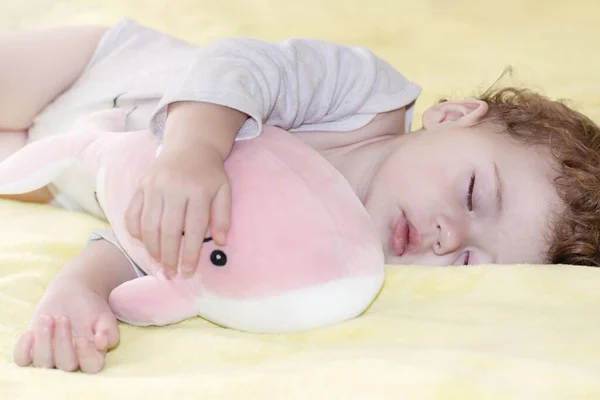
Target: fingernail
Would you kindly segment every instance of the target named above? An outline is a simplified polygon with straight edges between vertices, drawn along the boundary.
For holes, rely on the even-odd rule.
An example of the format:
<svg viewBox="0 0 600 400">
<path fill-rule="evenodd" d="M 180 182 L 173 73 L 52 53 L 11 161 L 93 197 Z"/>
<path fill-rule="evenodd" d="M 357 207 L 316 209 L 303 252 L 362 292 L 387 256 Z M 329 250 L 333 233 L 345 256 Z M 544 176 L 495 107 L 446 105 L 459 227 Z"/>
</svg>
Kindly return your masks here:
<svg viewBox="0 0 600 400">
<path fill-rule="evenodd" d="M 222 232 L 217 232 L 214 238 L 215 242 L 221 246 L 224 246 L 226 243 L 226 235 L 225 233 L 221 231 Z"/>
<path fill-rule="evenodd" d="M 40 317 L 40 320 L 42 327 L 46 329 L 50 329 L 52 326 L 52 319 L 51 317 L 47 315 L 44 315 Z"/>
<path fill-rule="evenodd" d="M 181 270 L 184 277 L 184 278 L 188 279 L 194 276 L 195 268 L 193 265 L 182 265 Z"/>
<path fill-rule="evenodd" d="M 176 272 L 175 274 L 170 268 L 164 268 L 164 274 L 166 278 L 170 280 L 171 279 L 175 276 Z"/>
</svg>

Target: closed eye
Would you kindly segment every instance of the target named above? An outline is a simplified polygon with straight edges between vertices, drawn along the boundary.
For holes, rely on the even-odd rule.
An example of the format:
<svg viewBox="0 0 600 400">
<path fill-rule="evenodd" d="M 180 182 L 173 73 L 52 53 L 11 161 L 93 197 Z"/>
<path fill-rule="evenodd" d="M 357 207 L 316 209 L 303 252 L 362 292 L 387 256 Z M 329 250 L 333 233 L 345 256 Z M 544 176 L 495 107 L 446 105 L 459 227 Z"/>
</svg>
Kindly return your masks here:
<svg viewBox="0 0 600 400">
<path fill-rule="evenodd" d="M 469 211 L 473 211 L 473 192 L 475 184 L 475 174 L 473 173 L 470 179 L 470 182 L 467 195 L 467 207 Z"/>
</svg>

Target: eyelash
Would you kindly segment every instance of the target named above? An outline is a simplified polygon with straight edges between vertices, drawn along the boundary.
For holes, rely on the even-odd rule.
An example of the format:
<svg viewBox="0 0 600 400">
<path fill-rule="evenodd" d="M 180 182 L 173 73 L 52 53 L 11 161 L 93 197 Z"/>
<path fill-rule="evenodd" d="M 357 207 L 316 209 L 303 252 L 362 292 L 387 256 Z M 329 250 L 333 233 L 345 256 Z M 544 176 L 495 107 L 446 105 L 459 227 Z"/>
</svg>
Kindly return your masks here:
<svg viewBox="0 0 600 400">
<path fill-rule="evenodd" d="M 463 263 L 463 265 L 469 265 L 470 255 L 470 251 L 466 251 Z"/>
<path fill-rule="evenodd" d="M 475 174 L 473 174 L 470 179 L 470 181 L 467 196 L 467 206 L 469 211 L 473 211 L 473 193 L 475 182 Z M 470 255 L 470 251 L 466 251 L 464 256 L 463 265 L 469 265 Z"/>
<path fill-rule="evenodd" d="M 475 174 L 473 174 L 470 179 L 470 182 L 467 195 L 467 207 L 469 211 L 473 211 L 473 193 L 475 182 Z"/>
</svg>

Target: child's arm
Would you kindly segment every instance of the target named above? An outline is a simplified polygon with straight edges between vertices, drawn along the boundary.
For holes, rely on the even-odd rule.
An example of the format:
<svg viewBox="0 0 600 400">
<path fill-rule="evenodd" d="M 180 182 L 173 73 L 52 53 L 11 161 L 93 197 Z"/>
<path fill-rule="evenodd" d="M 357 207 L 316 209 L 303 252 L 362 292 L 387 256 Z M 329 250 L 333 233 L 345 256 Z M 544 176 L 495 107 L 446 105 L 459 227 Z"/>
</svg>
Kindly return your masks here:
<svg viewBox="0 0 600 400">
<path fill-rule="evenodd" d="M 31 125 L 35 116 L 51 101 L 70 86 L 80 75 L 91 58 L 100 39 L 106 29 L 102 27 L 67 27 L 43 29 L 0 35 L 0 131 L 23 131 Z"/>
<path fill-rule="evenodd" d="M 17 365 L 60 369 L 68 371 L 80 370 L 91 373 L 96 372 L 103 368 L 105 352 L 115 346 L 119 340 L 119 334 L 117 322 L 107 303 L 109 294 L 115 287 L 128 280 L 134 279 L 136 275 L 125 255 L 112 244 L 104 240 L 91 241 L 86 248 L 74 258 L 68 262 L 48 286 L 32 318 L 27 331 L 19 338 L 14 351 L 14 360 Z"/>
<path fill-rule="evenodd" d="M 72 84 L 80 75 L 91 58 L 98 43 L 106 28 L 100 27 L 66 27 L 34 30 L 0 35 L 0 146 L 2 150 L 1 161 L 24 145 L 26 141 L 26 130 L 31 126 L 36 115 L 49 103 Z M 5 198 L 28 202 L 45 203 L 51 201 L 52 195 L 46 187 L 34 192 L 15 196 L 1 196 Z"/>
<path fill-rule="evenodd" d="M 310 130 L 345 131 L 362 127 L 372 120 L 376 114 L 402 108 L 414 102 L 421 89 L 384 60 L 378 57 L 366 48 L 346 46 L 319 40 L 296 39 L 273 43 L 247 38 L 232 38 L 217 41 L 208 46 L 198 49 L 195 63 L 189 67 L 187 74 L 177 77 L 161 100 L 151 122 L 151 128 L 158 137 L 162 136 L 165 125 L 168 105 L 176 101 L 198 101 L 223 105 L 241 112 L 250 117 L 238 135 L 238 140 L 257 136 L 263 122 L 289 130 Z"/>
<path fill-rule="evenodd" d="M 207 227 L 213 236 L 226 234 L 229 224 L 230 202 L 227 178 L 223 171 L 222 161 L 229 154 L 236 136 L 240 139 L 256 137 L 264 123 L 292 130 L 350 131 L 364 127 L 379 113 L 401 109 L 414 102 L 420 90 L 419 86 L 409 81 L 386 62 L 364 48 L 343 46 L 317 40 L 293 40 L 277 43 L 268 43 L 253 39 L 236 38 L 222 40 L 198 50 L 196 61 L 185 76 L 178 76 L 161 101 L 151 125 L 154 132 L 160 137 L 164 135 L 165 151 L 143 181 L 138 194 L 127 214 L 128 228 L 133 236 L 143 240 L 152 255 L 169 267 L 176 267 L 180 245 L 183 239 L 183 265 L 195 266 Z M 171 107 L 176 102 L 185 104 L 186 111 L 174 113 Z"/>
</svg>

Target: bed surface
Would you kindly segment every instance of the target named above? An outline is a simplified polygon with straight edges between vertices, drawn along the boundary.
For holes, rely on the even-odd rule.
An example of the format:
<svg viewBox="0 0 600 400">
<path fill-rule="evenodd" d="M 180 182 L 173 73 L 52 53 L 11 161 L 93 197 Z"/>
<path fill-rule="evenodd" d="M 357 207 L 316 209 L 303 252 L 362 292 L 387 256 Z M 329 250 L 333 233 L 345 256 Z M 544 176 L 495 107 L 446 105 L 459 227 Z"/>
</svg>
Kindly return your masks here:
<svg viewBox="0 0 600 400">
<path fill-rule="evenodd" d="M 303 334 L 287 335 L 254 335 L 222 329 L 197 318 L 164 328 L 140 328 L 121 325 L 121 345 L 108 355 L 105 371 L 93 376 L 17 367 L 11 361 L 13 343 L 26 325 L 46 285 L 63 264 L 84 246 L 89 231 L 104 224 L 87 216 L 46 207 L 2 201 L 0 211 L 0 399 L 18 399 L 266 399 L 600 399 L 600 269 L 565 266 L 492 266 L 461 268 L 388 266 L 384 291 L 365 316 L 347 323 Z M 542 1 L 408 0 L 303 0 L 146 1 L 122 0 L 3 0 L 0 9 L 0 31 L 65 24 L 112 24 L 125 15 L 198 44 L 225 36 L 240 35 L 275 40 L 293 36 L 318 38 L 370 47 L 424 87 L 417 105 L 415 128 L 425 107 L 443 96 L 468 96 L 492 83 L 509 64 L 516 69 L 516 79 L 553 97 L 570 98 L 575 106 L 600 122 L 600 56 L 597 51 L 600 34 L 600 3 L 595 1 L 549 2 Z"/>
</svg>

